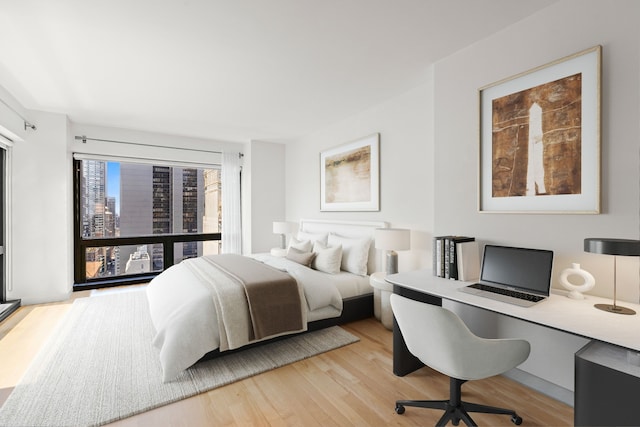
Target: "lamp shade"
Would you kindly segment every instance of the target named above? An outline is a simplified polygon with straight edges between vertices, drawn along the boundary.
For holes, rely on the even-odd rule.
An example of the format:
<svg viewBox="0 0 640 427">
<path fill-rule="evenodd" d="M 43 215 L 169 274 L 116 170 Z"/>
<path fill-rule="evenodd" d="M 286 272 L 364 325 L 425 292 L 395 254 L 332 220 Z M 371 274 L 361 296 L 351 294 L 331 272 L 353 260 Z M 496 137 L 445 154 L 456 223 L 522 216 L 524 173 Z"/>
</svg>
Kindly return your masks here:
<svg viewBox="0 0 640 427">
<path fill-rule="evenodd" d="M 592 253 L 612 255 L 633 256 L 640 256 L 640 240 L 619 239 L 607 238 L 584 238 L 584 251 Z"/>
<path fill-rule="evenodd" d="M 277 222 L 273 222 L 273 233 L 276 234 L 287 234 L 291 232 L 293 227 L 291 223 L 282 221 L 275 221 Z"/>
<path fill-rule="evenodd" d="M 410 250 L 410 230 L 408 229 L 380 228 L 375 230 L 375 246 L 377 249 L 390 250 Z"/>
</svg>

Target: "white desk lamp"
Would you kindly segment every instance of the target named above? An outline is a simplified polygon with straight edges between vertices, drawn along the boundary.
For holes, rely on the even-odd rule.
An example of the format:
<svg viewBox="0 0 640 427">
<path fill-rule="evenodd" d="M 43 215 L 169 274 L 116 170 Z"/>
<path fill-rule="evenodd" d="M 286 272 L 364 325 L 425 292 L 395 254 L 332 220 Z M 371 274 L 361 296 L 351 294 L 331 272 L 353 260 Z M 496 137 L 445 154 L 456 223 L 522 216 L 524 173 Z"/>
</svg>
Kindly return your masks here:
<svg viewBox="0 0 640 427">
<path fill-rule="evenodd" d="M 378 249 L 387 250 L 388 252 L 386 258 L 386 271 L 387 275 L 398 273 L 398 262 L 396 250 L 410 250 L 410 229 L 379 228 L 375 230 L 375 247 Z"/>
</svg>

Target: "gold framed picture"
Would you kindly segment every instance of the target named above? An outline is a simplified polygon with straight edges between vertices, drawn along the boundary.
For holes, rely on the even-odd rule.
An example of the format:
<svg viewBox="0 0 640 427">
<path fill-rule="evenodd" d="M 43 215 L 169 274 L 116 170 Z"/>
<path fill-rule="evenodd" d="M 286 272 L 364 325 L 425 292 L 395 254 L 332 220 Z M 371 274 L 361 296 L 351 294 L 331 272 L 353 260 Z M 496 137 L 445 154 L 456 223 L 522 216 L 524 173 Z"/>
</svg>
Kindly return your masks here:
<svg viewBox="0 0 640 427">
<path fill-rule="evenodd" d="M 379 134 L 377 133 L 320 153 L 321 189 L 321 211 L 376 211 L 380 210 L 379 197 Z"/>
<path fill-rule="evenodd" d="M 601 46 L 597 46 L 479 89 L 480 116 L 479 212 L 516 213 L 579 213 L 600 214 L 601 66 Z"/>
</svg>

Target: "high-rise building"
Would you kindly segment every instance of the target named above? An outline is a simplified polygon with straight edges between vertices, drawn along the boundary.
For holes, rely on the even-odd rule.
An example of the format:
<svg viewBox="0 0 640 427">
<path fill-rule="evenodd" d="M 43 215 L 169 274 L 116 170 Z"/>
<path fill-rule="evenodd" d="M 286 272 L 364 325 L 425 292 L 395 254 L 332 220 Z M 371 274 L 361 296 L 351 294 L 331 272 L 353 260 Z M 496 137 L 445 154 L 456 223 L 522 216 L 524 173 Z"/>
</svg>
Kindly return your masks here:
<svg viewBox="0 0 640 427">
<path fill-rule="evenodd" d="M 82 162 L 82 177 L 81 181 L 82 189 L 81 193 L 84 198 L 82 205 L 84 208 L 81 219 L 82 232 L 82 236 L 88 238 L 97 238 L 110 236 L 108 231 L 112 217 L 108 212 L 106 205 L 106 163 L 102 161 L 97 161 L 87 160 Z M 107 274 L 108 248 L 100 247 L 98 248 L 88 248 L 85 255 L 86 259 L 86 273 L 88 278 L 103 276 Z"/>
<path fill-rule="evenodd" d="M 181 169 L 182 180 L 182 227 L 180 232 L 185 233 L 196 233 L 202 229 L 202 225 L 204 206 L 204 202 L 202 196 L 203 191 L 199 191 L 203 186 L 203 171 L 200 169 Z M 202 242 L 185 242 L 181 244 L 182 254 L 176 257 L 177 260 L 187 258 L 196 257 L 202 249 Z M 177 169 L 178 177 L 180 174 L 180 169 Z"/>
<path fill-rule="evenodd" d="M 105 237 L 105 224 L 106 182 L 106 163 L 102 161 L 86 160 L 82 162 L 82 178 L 81 182 L 83 187 L 81 193 L 85 199 L 81 205 L 85 207 L 82 216 L 83 237 Z"/>
<path fill-rule="evenodd" d="M 147 251 L 147 245 L 144 245 L 137 248 L 137 249 L 134 253 L 130 255 L 129 259 L 126 264 L 125 270 L 125 274 L 132 274 L 143 273 L 151 271 L 150 264 L 150 259 L 149 255 Z"/>
<path fill-rule="evenodd" d="M 115 205 L 116 207 L 116 201 L 115 197 L 106 197 L 106 209 L 104 215 L 104 237 L 117 237 L 117 229 L 116 222 L 117 215 Z"/>
<path fill-rule="evenodd" d="M 203 185 L 204 187 L 203 169 L 197 169 L 122 163 L 120 170 L 120 236 L 139 236 L 151 234 L 176 234 L 201 232 L 204 208 Z M 174 246 L 174 262 L 178 262 L 184 258 L 197 256 L 202 253 L 202 242 L 189 242 Z M 149 245 L 148 252 L 151 258 L 151 267 L 153 271 L 163 270 L 163 249 L 161 245 Z M 120 247 L 120 259 L 129 259 L 139 249 L 135 247 Z"/>
</svg>

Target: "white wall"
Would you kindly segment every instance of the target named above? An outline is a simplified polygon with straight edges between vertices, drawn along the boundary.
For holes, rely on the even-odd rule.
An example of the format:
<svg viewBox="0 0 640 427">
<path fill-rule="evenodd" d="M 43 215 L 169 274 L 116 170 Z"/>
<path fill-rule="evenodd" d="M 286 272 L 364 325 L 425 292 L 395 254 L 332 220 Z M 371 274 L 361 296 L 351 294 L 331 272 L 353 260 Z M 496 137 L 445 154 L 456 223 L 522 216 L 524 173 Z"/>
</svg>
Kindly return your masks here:
<svg viewBox="0 0 640 427">
<path fill-rule="evenodd" d="M 11 258 L 8 299 L 21 299 L 26 304 L 54 301 L 66 299 L 71 291 L 72 281 L 72 256 L 71 173 L 71 159 L 66 149 L 68 123 L 66 115 L 31 111 L 30 118 L 37 126 L 37 131 L 26 132 L 24 141 L 17 142 L 11 150 L 11 197 L 8 208 L 11 212 L 11 241 L 7 243 Z"/>
<path fill-rule="evenodd" d="M 434 204 L 432 198 L 434 186 L 432 75 L 428 73 L 425 77 L 425 84 L 401 95 L 294 143 L 288 144 L 286 150 L 286 215 L 289 222 L 307 218 L 314 219 L 377 220 L 389 222 L 392 227 L 412 229 L 412 251 L 399 252 L 399 271 L 428 267 L 430 263 L 431 241 L 434 224 Z M 320 212 L 320 152 L 374 133 L 380 133 L 380 212 Z"/>
<path fill-rule="evenodd" d="M 425 78 L 425 85 L 310 136 L 287 146 L 287 219 L 294 220 L 304 217 L 325 217 L 386 220 L 394 226 L 411 228 L 430 241 L 432 235 L 449 234 L 472 235 L 482 242 L 551 249 L 555 251 L 554 286 L 562 269 L 577 261 L 593 273 L 598 283 L 593 294 L 611 296 L 612 261 L 583 251 L 583 238 L 588 237 L 640 238 L 640 125 L 640 38 L 638 22 L 640 1 L 565 0 L 557 3 L 524 20 L 437 63 Z M 602 215 L 495 214 L 477 213 L 478 144 L 478 88 L 599 44 L 603 46 L 602 115 Z M 323 213 L 319 211 L 319 151 L 372 133 L 381 132 L 381 211 L 374 213 Z M 532 341 L 536 349 L 523 369 L 570 390 L 573 386 L 573 353 L 585 340 L 539 327 L 522 326 L 510 319 L 493 319 L 501 334 L 522 336 Z M 636 302 L 640 299 L 640 269 L 637 258 L 620 259 L 618 271 L 619 299 Z M 412 247 L 410 261 L 400 266 L 400 270 L 430 265 L 430 243 L 423 242 L 418 252 Z M 462 307 L 456 307 L 471 324 L 485 322 L 477 314 Z"/>
<path fill-rule="evenodd" d="M 280 236 L 273 234 L 272 222 L 285 220 L 285 198 L 284 194 L 285 182 L 285 146 L 281 144 L 257 141 L 252 141 L 246 146 L 242 180 L 243 194 L 242 200 L 243 220 L 243 254 L 269 252 L 271 248 L 280 246 Z"/>
</svg>

